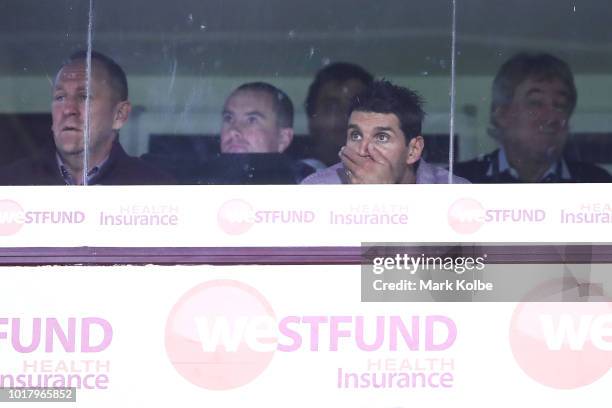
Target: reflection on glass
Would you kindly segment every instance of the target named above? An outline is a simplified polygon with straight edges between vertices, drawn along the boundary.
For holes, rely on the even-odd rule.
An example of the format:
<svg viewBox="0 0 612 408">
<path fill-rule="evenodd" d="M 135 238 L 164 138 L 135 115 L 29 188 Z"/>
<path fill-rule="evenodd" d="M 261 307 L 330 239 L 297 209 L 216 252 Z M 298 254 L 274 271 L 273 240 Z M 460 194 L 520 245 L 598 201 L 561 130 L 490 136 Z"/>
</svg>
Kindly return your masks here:
<svg viewBox="0 0 612 408">
<path fill-rule="evenodd" d="M 43 157 L 53 156 L 55 151 L 52 134 L 50 109 L 52 88 L 55 76 L 60 65 L 75 49 L 87 47 L 88 3 L 77 0 L 59 0 L 51 2 L 25 0 L 16 2 L 0 2 L 0 51 L 2 58 L 0 65 L 0 87 L 3 91 L 0 102 L 0 184 L 11 184 L 19 181 L 15 177 L 26 174 L 18 174 L 14 168 L 6 167 L 20 161 L 30 174 Z M 34 178 L 30 184 L 44 184 L 43 180 Z M 59 175 L 59 166 L 55 163 L 54 170 Z"/>
<path fill-rule="evenodd" d="M 606 23 L 612 15 L 612 11 L 602 3 L 576 4 L 570 6 L 549 1 L 535 2 L 517 1 L 513 7 L 480 1 L 458 2 L 458 57 L 457 96 L 458 116 L 464 119 L 460 131 L 460 162 L 455 164 L 454 172 L 476 183 L 561 182 L 611 182 L 612 176 L 603 168 L 612 163 L 610 118 L 612 113 L 610 104 L 600 88 L 610 82 L 611 59 L 607 45 L 612 37 L 612 32 Z M 490 16 L 483 22 L 481 15 Z"/>
<path fill-rule="evenodd" d="M 298 3 L 279 0 L 154 2 L 135 0 L 118 7 L 112 2 L 94 1 L 92 44 L 87 42 L 90 13 L 88 1 L 73 0 L 39 1 L 26 0 L 0 3 L 0 42 L 3 58 L 0 68 L 3 94 L 0 100 L 0 168 L 26 159 L 31 167 L 45 162 L 55 173 L 52 179 L 34 176 L 23 180 L 10 179 L 17 171 L 4 168 L 0 173 L 0 184 L 113 183 L 295 183 L 306 173 L 335 165 L 339 148 L 346 144 L 347 105 L 374 78 L 385 78 L 419 92 L 425 99 L 424 156 L 429 163 L 448 164 L 452 2 L 419 5 L 393 0 L 383 3 L 344 0 Z M 481 0 L 458 1 L 457 62 L 454 171 L 477 182 L 534 181 L 538 182 L 607 181 L 612 161 L 612 115 L 609 96 L 612 78 L 611 29 L 612 9 L 603 2 L 560 3 L 553 0 L 514 0 L 510 5 Z M 77 50 L 86 50 L 89 46 L 112 59 L 127 73 L 130 97 L 121 106 L 132 106 L 120 128 L 120 145 L 130 162 L 147 169 L 148 179 L 123 177 L 113 181 L 94 178 L 109 162 L 98 158 L 96 135 L 91 133 L 92 163 L 79 178 L 78 159 L 61 154 L 66 147 L 58 126 L 52 126 L 50 95 L 63 62 Z M 243 83 L 265 82 L 284 92 L 294 105 L 293 137 L 281 156 L 264 156 L 270 152 L 224 153 L 221 148 L 222 112 L 228 96 Z M 517 62 L 513 56 L 529 53 L 536 60 Z M 66 132 L 81 132 L 80 122 Z M 92 111 L 92 124 L 98 124 L 97 111 Z M 556 63 L 537 62 L 537 56 Z"/>
</svg>

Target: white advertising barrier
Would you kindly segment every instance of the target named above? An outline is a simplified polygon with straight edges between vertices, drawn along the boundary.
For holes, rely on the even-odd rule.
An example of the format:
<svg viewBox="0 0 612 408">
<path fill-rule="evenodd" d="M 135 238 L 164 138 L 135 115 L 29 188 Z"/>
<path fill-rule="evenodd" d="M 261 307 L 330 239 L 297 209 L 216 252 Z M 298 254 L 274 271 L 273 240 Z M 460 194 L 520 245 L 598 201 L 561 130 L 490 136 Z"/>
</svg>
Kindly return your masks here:
<svg viewBox="0 0 612 408">
<path fill-rule="evenodd" d="M 290 246 L 356 246 L 363 242 L 607 242 L 612 221 L 612 188 L 608 185 L 543 185 L 413 185 L 371 186 L 235 186 L 73 187 L 0 187 L 0 247 L 70 247 L 74 246 L 139 247 L 145 246 L 190 247 Z"/>
<path fill-rule="evenodd" d="M 608 398 L 611 385 L 612 310 L 609 303 L 372 303 L 360 302 L 360 266 L 282 266 L 184 267 L 135 266 L 75 267 L 4 268 L 0 299 L 0 380 L 3 386 L 76 386 L 76 403 L 56 403 L 60 406 L 99 407 L 117 406 L 226 407 L 332 407 L 389 408 L 445 405 L 483 407 L 545 406 L 573 407 Z"/>
</svg>

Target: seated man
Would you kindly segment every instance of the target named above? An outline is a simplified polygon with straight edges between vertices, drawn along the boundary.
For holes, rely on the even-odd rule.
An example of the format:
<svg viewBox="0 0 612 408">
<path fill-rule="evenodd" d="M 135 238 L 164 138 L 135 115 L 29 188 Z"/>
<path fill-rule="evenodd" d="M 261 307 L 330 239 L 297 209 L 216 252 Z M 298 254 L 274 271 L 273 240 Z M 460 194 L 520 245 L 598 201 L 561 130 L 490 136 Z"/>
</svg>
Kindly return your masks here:
<svg viewBox="0 0 612 408">
<path fill-rule="evenodd" d="M 374 79 L 372 75 L 363 68 L 354 64 L 342 62 L 337 62 L 326 66 L 318 71 L 313 82 L 309 87 L 305 103 L 305 108 L 308 119 L 308 127 L 313 146 L 313 158 L 304 160 L 319 169 L 329 167 L 337 162 L 339 151 L 346 141 L 346 121 L 350 104 L 355 96 L 363 91 Z"/>
<path fill-rule="evenodd" d="M 291 143 L 294 135 L 293 124 L 294 109 L 290 98 L 281 90 L 267 83 L 255 82 L 241 85 L 228 97 L 223 108 L 220 141 L 220 150 L 222 154 L 217 158 L 204 165 L 200 172 L 202 176 L 196 182 L 204 184 L 294 184 L 315 170 L 304 164 L 294 161 L 284 153 Z"/>
<path fill-rule="evenodd" d="M 222 112 L 221 153 L 282 153 L 288 148 L 294 137 L 293 124 L 294 109 L 290 98 L 281 90 L 269 84 L 261 82 L 243 84 L 233 91 L 226 101 Z"/>
<path fill-rule="evenodd" d="M 426 163 L 421 157 L 424 146 L 424 141 L 421 135 L 421 128 L 424 115 L 421 98 L 409 89 L 394 85 L 387 81 L 382 80 L 373 82 L 366 90 L 354 99 L 349 110 L 346 144 L 340 151 L 341 162 L 306 178 L 302 184 L 406 184 L 449 183 L 449 173 L 445 170 Z M 464 179 L 453 177 L 452 183 L 468 183 Z"/>
<path fill-rule="evenodd" d="M 88 54 L 84 51 L 79 51 L 71 56 L 67 62 L 61 67 L 53 83 L 52 128 L 55 149 L 39 157 L 24 159 L 11 164 L 0 170 L 0 185 L 72 185 L 95 184 L 123 185 L 132 184 L 168 184 L 173 182 L 172 178 L 150 166 L 139 159 L 128 156 L 118 142 L 119 131 L 128 120 L 131 107 L 128 97 L 127 79 L 121 67 L 110 58 L 100 53 L 91 52 L 91 74 L 88 94 L 86 64 Z M 90 113 L 88 119 L 86 113 L 88 108 Z"/>
<path fill-rule="evenodd" d="M 572 72 L 565 62 L 549 54 L 537 54 L 519 53 L 504 63 L 494 79 L 490 115 L 491 128 L 489 133 L 501 144 L 500 148 L 479 158 L 455 165 L 454 172 L 474 183 L 565 182 L 610 182 L 612 179 L 606 171 L 592 164 L 570 160 L 563 155 L 569 133 L 569 121 L 577 102 L 577 93 Z"/>
</svg>

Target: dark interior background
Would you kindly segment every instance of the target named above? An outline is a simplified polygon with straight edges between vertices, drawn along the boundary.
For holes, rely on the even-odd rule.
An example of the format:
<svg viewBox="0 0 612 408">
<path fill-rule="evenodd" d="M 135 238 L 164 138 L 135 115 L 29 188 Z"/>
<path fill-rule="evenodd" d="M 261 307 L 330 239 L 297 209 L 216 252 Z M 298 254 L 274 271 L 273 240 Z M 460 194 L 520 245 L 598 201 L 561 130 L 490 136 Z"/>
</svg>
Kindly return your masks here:
<svg viewBox="0 0 612 408">
<path fill-rule="evenodd" d="M 514 0 L 503 2 L 484 0 L 457 0 L 457 31 L 452 33 L 452 1 L 436 0 L 428 2 L 397 0 L 378 2 L 358 0 L 313 1 L 255 0 L 100 1 L 94 1 L 91 37 L 93 48 L 112 56 L 127 70 L 132 102 L 136 105 L 129 124 L 122 132 L 122 142 L 131 155 L 175 155 L 179 152 L 211 151 L 219 125 L 220 105 L 232 89 L 244 81 L 269 80 L 289 93 L 296 107 L 296 132 L 302 136 L 290 152 L 296 157 L 308 156 L 309 143 L 302 103 L 315 71 L 333 61 L 347 61 L 360 64 L 379 77 L 385 77 L 419 90 L 427 101 L 428 116 L 425 128 L 431 157 L 443 165 L 448 153 L 451 69 L 451 39 L 456 37 L 456 159 L 467 159 L 491 150 L 496 144 L 487 135 L 491 79 L 502 62 L 520 50 L 537 50 L 550 52 L 569 62 L 577 79 L 579 103 L 572 122 L 573 136 L 569 149 L 583 160 L 612 165 L 612 97 L 612 9 L 608 2 L 591 0 Z M 0 2 L 0 125 L 0 165 L 51 146 L 49 127 L 50 84 L 62 60 L 73 51 L 88 45 L 90 17 L 88 0 L 24 0 Z"/>
</svg>

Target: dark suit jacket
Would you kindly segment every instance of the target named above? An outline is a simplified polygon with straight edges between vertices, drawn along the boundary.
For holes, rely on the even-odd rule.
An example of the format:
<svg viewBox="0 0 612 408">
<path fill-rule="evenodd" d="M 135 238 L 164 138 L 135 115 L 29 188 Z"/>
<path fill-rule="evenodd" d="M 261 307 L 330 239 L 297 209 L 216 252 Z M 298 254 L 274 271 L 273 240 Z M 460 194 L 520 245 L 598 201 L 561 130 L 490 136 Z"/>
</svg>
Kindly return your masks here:
<svg viewBox="0 0 612 408">
<path fill-rule="evenodd" d="M 497 173 L 489 170 L 497 159 L 499 150 L 497 150 L 478 158 L 468 161 L 455 164 L 453 169 L 453 173 L 467 179 L 473 183 L 519 183 L 522 182 L 506 172 Z M 570 179 L 556 178 L 552 177 L 544 180 L 541 182 L 570 183 L 603 183 L 612 182 L 612 176 L 605 170 L 595 165 L 586 162 L 566 161 L 570 175 Z"/>
<path fill-rule="evenodd" d="M 107 161 L 101 168 L 99 173 L 94 176 L 89 184 L 102 185 L 144 185 L 175 184 L 174 179 L 167 174 L 153 167 L 149 164 L 137 158 L 128 156 L 119 142 L 115 142 Z M 62 185 L 66 184 L 60 172 L 54 150 L 35 157 L 26 158 L 0 168 L 0 185 Z"/>
</svg>

